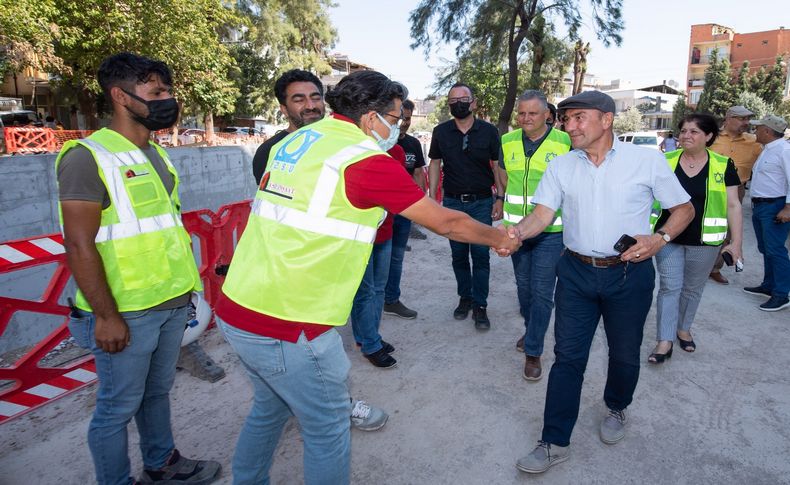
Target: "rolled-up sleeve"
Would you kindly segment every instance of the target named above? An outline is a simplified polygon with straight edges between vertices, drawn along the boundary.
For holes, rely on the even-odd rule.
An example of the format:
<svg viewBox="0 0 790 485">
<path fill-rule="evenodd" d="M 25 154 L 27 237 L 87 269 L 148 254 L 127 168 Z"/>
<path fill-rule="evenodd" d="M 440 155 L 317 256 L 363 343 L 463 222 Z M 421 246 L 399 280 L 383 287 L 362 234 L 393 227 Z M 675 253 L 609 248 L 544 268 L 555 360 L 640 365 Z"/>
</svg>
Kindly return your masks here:
<svg viewBox="0 0 790 485">
<path fill-rule="evenodd" d="M 669 167 L 667 161 L 661 154 L 657 152 L 655 157 L 651 157 L 652 167 L 653 165 L 652 188 L 654 199 L 658 201 L 663 209 L 671 208 L 690 201 L 690 196 L 683 188 L 675 175 Z"/>
<path fill-rule="evenodd" d="M 562 189 L 558 175 L 559 165 L 556 158 L 549 164 L 547 169 L 544 173 L 539 183 L 532 201 L 533 204 L 539 204 L 547 207 L 555 211 L 561 207 L 563 196 Z"/>
</svg>

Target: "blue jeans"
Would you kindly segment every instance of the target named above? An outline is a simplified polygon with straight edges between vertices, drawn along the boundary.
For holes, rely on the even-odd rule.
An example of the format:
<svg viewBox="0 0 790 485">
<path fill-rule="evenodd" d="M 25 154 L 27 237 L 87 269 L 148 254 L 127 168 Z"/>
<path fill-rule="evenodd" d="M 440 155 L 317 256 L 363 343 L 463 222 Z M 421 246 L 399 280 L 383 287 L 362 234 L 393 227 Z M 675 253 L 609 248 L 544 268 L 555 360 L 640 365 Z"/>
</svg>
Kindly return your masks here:
<svg viewBox="0 0 790 485">
<path fill-rule="evenodd" d="M 411 221 L 403 216 L 395 215 L 393 222 L 393 230 L 391 256 L 388 279 L 386 283 L 384 298 L 384 302 L 388 304 L 395 303 L 400 300 L 400 286 L 404 256 L 411 226 Z"/>
<path fill-rule="evenodd" d="M 95 317 L 91 312 L 73 311 L 68 326 L 76 342 L 93 353 L 99 382 L 96 398 L 96 406 L 88 431 L 88 444 L 93 458 L 98 483 L 111 485 L 132 483 L 128 453 L 127 425 L 133 417 L 138 427 L 144 469 L 161 469 L 174 448 L 170 419 L 169 392 L 173 384 L 187 316 L 185 306 L 176 309 L 127 312 L 121 314 L 129 327 L 130 343 L 122 352 L 112 354 L 104 352 L 94 343 Z"/>
<path fill-rule="evenodd" d="M 544 347 L 544 339 L 549 323 L 553 306 L 553 298 L 556 279 L 556 265 L 560 257 L 563 246 L 562 232 L 557 233 L 543 233 L 533 238 L 525 240 L 519 250 L 511 256 L 517 288 L 517 292 L 521 314 L 524 319 L 525 332 L 524 337 L 524 350 L 526 355 L 537 357 L 542 355 Z"/>
<path fill-rule="evenodd" d="M 304 443 L 304 484 L 350 484 L 350 399 L 346 382 L 350 366 L 339 334 L 333 329 L 308 342 L 303 332 L 296 343 L 289 342 L 253 334 L 229 325 L 218 318 L 217 322 L 227 341 L 238 355 L 253 386 L 253 403 L 240 433 L 232 463 L 234 484 L 247 485 L 269 484 L 269 473 L 273 460 L 273 455 L 285 424 L 291 415 L 296 416 Z"/>
<path fill-rule="evenodd" d="M 460 298 L 471 298 L 476 306 L 486 307 L 489 290 L 489 280 L 490 268 L 488 247 L 481 245 L 462 243 L 450 240 L 450 245 L 452 257 L 452 264 L 457 284 L 457 292 Z M 492 224 L 491 212 L 493 205 L 493 197 L 483 199 L 472 202 L 461 202 L 460 200 L 444 196 L 443 203 L 445 207 L 463 212 L 480 222 L 488 225 Z M 469 260 L 470 252 L 472 263 L 471 269 Z"/>
<path fill-rule="evenodd" d="M 353 334 L 356 342 L 360 343 L 362 353 L 368 355 L 376 352 L 382 348 L 381 338 L 379 331 L 384 302 L 384 292 L 388 276 L 392 243 L 388 241 L 374 245 L 365 273 L 355 296 L 351 312 L 351 318 Z"/>
<path fill-rule="evenodd" d="M 655 281 L 655 272 L 652 261 L 618 265 L 607 268 L 596 268 L 580 261 L 566 251 L 557 264 L 557 284 L 555 296 L 555 361 L 550 371 L 544 413 L 543 441 L 560 446 L 567 446 L 578 416 L 583 379 L 595 331 L 602 316 L 609 349 L 607 378 L 603 400 L 610 409 L 623 410 L 630 404 L 639 378 L 641 345 L 645 320 L 651 306 Z"/>
<path fill-rule="evenodd" d="M 784 199 L 780 199 L 775 202 L 753 204 L 752 220 L 759 252 L 764 256 L 764 277 L 761 286 L 772 291 L 772 296 L 787 297 L 790 292 L 790 261 L 785 243 L 790 232 L 790 222 L 778 224 L 773 221 L 776 215 L 785 205 Z"/>
</svg>

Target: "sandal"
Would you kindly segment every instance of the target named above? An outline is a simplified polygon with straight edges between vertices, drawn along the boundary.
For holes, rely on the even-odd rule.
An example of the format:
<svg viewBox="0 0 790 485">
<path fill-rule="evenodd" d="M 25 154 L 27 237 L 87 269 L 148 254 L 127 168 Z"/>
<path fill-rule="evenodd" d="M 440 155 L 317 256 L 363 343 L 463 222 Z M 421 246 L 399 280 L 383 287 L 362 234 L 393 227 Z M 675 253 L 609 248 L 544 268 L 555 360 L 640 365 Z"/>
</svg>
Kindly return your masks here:
<svg viewBox="0 0 790 485">
<path fill-rule="evenodd" d="M 683 350 L 690 353 L 694 352 L 696 349 L 696 345 L 692 338 L 692 340 L 685 340 L 677 336 L 678 341 L 681 348 Z"/>
<path fill-rule="evenodd" d="M 662 363 L 667 359 L 671 358 L 673 350 L 673 345 L 671 345 L 669 350 L 665 353 L 656 353 L 654 352 L 650 354 L 648 358 L 648 362 L 654 364 L 658 364 Z"/>
</svg>

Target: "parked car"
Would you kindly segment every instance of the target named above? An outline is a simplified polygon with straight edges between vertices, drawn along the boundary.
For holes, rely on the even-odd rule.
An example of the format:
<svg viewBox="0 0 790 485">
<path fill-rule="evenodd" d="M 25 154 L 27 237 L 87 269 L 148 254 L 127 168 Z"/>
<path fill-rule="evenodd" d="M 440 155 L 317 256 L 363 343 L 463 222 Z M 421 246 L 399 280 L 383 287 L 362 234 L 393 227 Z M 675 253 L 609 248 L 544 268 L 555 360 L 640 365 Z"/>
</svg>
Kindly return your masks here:
<svg viewBox="0 0 790 485">
<path fill-rule="evenodd" d="M 220 129 L 221 133 L 227 133 L 234 134 L 238 136 L 250 136 L 257 135 L 260 133 L 253 128 L 249 127 L 240 127 L 230 126 Z"/>
<path fill-rule="evenodd" d="M 660 151 L 659 147 L 663 139 L 657 132 L 632 132 L 626 133 L 617 136 L 618 140 L 628 143 L 633 143 L 633 144 L 655 149 Z"/>
<path fill-rule="evenodd" d="M 205 141 L 205 130 L 201 129 L 189 128 L 191 129 L 179 129 L 179 133 L 178 137 L 179 145 L 189 145 Z"/>
</svg>

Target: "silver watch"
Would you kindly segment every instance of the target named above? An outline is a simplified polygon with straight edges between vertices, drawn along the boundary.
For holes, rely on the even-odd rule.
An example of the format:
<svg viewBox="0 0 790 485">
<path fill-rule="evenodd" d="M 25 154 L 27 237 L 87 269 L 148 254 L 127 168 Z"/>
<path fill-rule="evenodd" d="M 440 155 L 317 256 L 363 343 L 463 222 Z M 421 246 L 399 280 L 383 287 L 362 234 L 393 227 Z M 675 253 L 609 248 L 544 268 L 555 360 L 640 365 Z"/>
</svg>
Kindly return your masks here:
<svg viewBox="0 0 790 485">
<path fill-rule="evenodd" d="M 665 232 L 661 230 L 655 232 L 660 235 L 665 242 L 668 243 L 671 241 L 671 237 Z"/>
</svg>

